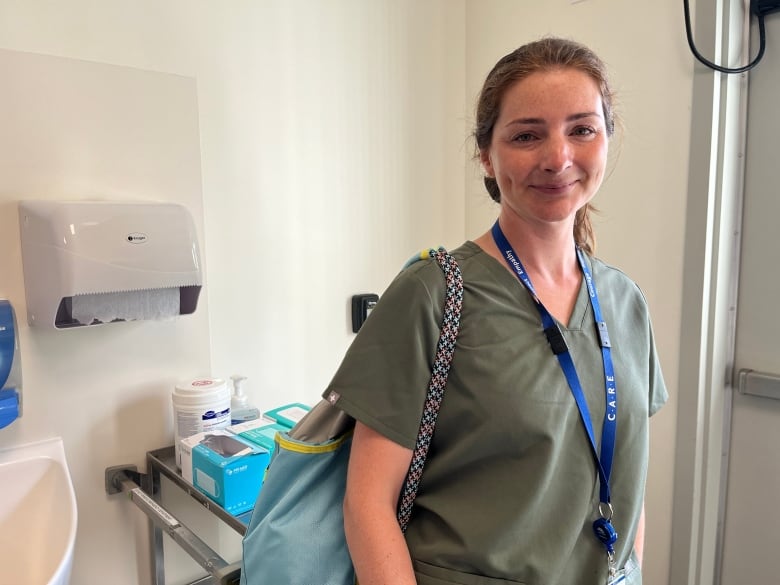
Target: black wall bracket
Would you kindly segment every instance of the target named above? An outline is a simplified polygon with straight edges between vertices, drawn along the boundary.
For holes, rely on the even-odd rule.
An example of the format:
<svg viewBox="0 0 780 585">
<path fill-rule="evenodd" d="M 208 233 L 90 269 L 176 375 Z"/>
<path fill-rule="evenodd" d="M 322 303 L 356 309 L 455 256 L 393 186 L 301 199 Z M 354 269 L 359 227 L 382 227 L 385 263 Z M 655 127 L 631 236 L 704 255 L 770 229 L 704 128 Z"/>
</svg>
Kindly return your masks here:
<svg viewBox="0 0 780 585">
<path fill-rule="evenodd" d="M 379 299 L 378 294 L 369 293 L 365 294 L 360 294 L 352 296 L 351 312 L 352 318 L 352 329 L 353 333 L 357 333 L 362 325 L 365 321 L 371 309 L 375 306 Z"/>
</svg>

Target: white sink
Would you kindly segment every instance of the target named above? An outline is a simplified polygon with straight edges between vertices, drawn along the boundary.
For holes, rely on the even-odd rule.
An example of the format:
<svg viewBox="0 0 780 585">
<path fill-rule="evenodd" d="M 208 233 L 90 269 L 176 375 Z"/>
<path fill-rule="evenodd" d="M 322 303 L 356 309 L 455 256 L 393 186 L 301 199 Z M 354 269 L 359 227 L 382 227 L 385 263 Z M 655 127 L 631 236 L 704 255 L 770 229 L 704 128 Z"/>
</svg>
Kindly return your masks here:
<svg viewBox="0 0 780 585">
<path fill-rule="evenodd" d="M 70 579 L 77 524 L 77 510 L 75 496 L 61 438 L 0 450 L 0 568 L 0 582 L 30 585 L 67 585 Z"/>
</svg>

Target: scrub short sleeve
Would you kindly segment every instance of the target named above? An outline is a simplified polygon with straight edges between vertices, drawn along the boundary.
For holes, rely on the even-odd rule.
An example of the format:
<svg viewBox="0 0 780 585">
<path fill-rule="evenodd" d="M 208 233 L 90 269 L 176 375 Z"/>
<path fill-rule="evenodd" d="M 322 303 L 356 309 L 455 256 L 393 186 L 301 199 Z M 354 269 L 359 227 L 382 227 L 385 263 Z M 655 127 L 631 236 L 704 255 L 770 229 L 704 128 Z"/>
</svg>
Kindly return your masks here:
<svg viewBox="0 0 780 585">
<path fill-rule="evenodd" d="M 336 405 L 348 414 L 393 441 L 409 449 L 414 448 L 438 339 L 445 285 L 441 271 L 432 260 L 417 263 L 399 274 L 384 293 L 355 338 L 324 395 L 336 392 L 339 396 Z"/>
<path fill-rule="evenodd" d="M 653 332 L 652 325 L 648 316 L 649 340 L 650 345 L 649 364 L 649 378 L 648 415 L 652 416 L 660 410 L 668 400 L 668 393 L 663 376 L 660 361 L 658 355 Z"/>
</svg>

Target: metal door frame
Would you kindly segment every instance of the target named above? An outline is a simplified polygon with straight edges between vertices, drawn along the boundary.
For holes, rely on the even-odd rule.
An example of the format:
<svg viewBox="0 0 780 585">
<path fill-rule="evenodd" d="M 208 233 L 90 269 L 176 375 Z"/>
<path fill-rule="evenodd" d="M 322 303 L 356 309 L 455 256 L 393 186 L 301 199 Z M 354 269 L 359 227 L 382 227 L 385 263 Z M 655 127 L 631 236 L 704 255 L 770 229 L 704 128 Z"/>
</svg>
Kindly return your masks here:
<svg viewBox="0 0 780 585">
<path fill-rule="evenodd" d="M 669 582 L 678 585 L 719 584 L 730 428 L 737 285 L 744 176 L 744 158 L 747 104 L 747 74 L 730 75 L 714 72 L 690 58 L 694 65 L 690 156 L 686 220 L 678 393 L 678 410 L 670 571 Z M 748 53 L 750 25 L 749 0 L 699 0 L 695 6 L 695 35 L 697 47 L 704 55 L 713 55 L 715 62 L 734 67 L 745 62 Z"/>
</svg>

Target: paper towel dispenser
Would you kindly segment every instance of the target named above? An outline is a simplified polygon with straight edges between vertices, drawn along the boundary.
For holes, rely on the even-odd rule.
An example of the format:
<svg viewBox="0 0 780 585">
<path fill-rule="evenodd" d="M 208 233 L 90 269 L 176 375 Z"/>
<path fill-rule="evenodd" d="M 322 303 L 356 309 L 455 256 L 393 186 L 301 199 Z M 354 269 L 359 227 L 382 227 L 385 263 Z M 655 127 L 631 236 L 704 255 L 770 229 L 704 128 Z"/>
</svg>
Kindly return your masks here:
<svg viewBox="0 0 780 585">
<path fill-rule="evenodd" d="M 28 200 L 19 202 L 20 232 L 28 322 L 32 326 L 52 327 L 60 329 L 115 321 L 165 318 L 195 312 L 202 284 L 202 273 L 197 236 L 192 218 L 187 208 L 179 204 L 160 202 L 66 201 Z"/>
</svg>

